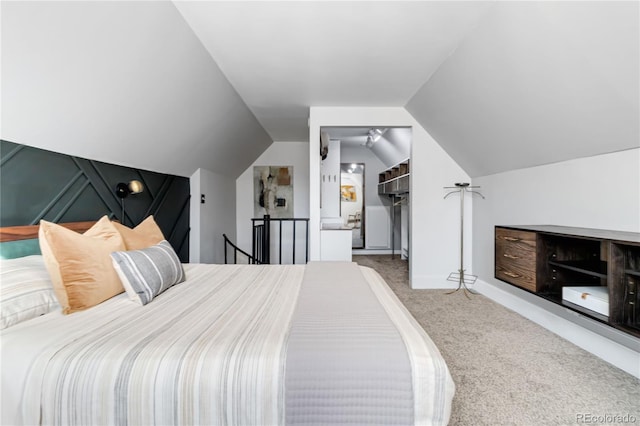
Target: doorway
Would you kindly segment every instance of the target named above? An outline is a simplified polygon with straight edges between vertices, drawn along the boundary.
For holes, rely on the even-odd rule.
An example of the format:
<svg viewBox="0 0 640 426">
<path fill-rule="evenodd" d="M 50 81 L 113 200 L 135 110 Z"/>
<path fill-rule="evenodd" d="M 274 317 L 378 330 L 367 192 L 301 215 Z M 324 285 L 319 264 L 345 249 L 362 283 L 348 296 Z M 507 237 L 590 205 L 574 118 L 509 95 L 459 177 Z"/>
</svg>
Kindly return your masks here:
<svg viewBox="0 0 640 426">
<path fill-rule="evenodd" d="M 322 163 L 322 175 L 327 174 L 331 176 L 325 183 L 322 179 L 322 197 L 321 218 L 339 224 L 352 232 L 352 249 L 354 254 L 401 254 L 403 259 L 408 260 L 411 230 L 408 204 L 410 196 L 408 185 L 403 191 L 400 187 L 391 192 L 385 191 L 384 181 L 396 179 L 409 182 L 408 176 L 399 176 L 403 171 L 400 166 L 409 163 L 411 152 L 412 128 L 407 127 L 375 126 L 371 127 L 355 126 L 323 126 L 319 129 L 325 133 L 325 138 L 328 142 L 330 157 L 332 152 L 339 155 L 330 162 L 328 157 Z M 358 184 L 352 182 L 360 170 L 362 170 L 362 198 L 358 190 Z M 400 198 L 404 199 L 404 203 L 398 203 Z"/>
<path fill-rule="evenodd" d="M 363 249 L 365 246 L 365 235 L 364 231 L 365 225 L 364 221 L 365 191 L 365 163 L 341 163 L 341 174 L 340 189 L 341 193 L 340 204 L 340 208 L 343 225 L 352 230 L 352 249 Z"/>
</svg>

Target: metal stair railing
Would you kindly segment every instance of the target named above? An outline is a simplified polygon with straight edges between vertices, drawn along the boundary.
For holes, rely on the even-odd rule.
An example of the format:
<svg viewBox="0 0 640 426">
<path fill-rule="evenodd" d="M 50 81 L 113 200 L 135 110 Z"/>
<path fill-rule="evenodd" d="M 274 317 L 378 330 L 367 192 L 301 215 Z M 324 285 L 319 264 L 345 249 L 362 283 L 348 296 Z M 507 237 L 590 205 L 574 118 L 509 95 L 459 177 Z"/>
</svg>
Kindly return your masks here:
<svg viewBox="0 0 640 426">
<path fill-rule="evenodd" d="M 224 263 L 228 265 L 228 249 L 230 245 L 233 250 L 233 264 L 238 264 L 237 260 L 238 252 L 243 255 L 247 257 L 247 264 L 258 264 L 262 263 L 255 259 L 255 257 L 241 249 L 229 240 L 226 234 L 223 234 L 224 240 Z"/>
<path fill-rule="evenodd" d="M 272 224 L 278 223 L 277 231 L 278 237 L 278 243 L 277 247 L 278 253 L 278 259 L 277 263 L 282 264 L 283 256 L 283 227 L 285 223 L 292 223 L 292 263 L 296 264 L 296 239 L 297 225 L 300 221 L 305 224 L 305 263 L 309 262 L 309 218 L 271 218 L 270 215 L 265 215 L 261 218 L 252 218 L 252 255 L 257 262 L 263 264 L 271 264 L 271 246 Z"/>
</svg>

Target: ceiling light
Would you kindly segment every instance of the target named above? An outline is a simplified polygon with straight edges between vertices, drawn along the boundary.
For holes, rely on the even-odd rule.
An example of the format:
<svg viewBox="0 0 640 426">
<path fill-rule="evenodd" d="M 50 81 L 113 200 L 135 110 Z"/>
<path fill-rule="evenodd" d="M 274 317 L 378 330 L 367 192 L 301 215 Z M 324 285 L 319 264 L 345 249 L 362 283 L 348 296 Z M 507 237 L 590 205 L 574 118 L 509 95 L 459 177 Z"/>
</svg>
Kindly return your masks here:
<svg viewBox="0 0 640 426">
<path fill-rule="evenodd" d="M 375 142 L 377 142 L 379 140 L 383 133 L 383 131 L 379 129 L 375 129 L 373 136 L 374 143 Z"/>
<path fill-rule="evenodd" d="M 366 140 L 365 145 L 367 148 L 371 148 L 375 142 L 372 136 L 370 135 L 368 135 Z"/>
<path fill-rule="evenodd" d="M 368 142 L 370 138 L 372 142 L 372 144 L 378 141 L 381 136 L 383 132 L 379 129 L 375 129 L 371 128 L 368 132 L 367 141 Z"/>
</svg>

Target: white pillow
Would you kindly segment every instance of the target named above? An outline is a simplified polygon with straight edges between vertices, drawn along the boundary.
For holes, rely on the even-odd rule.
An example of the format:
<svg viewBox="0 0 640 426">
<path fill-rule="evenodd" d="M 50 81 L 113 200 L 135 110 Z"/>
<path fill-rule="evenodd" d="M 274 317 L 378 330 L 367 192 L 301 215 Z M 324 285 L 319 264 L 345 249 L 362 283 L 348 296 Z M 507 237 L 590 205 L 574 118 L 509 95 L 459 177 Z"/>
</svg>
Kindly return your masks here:
<svg viewBox="0 0 640 426">
<path fill-rule="evenodd" d="M 50 278 L 41 255 L 32 255 L 13 259 L 0 259 L 0 329 L 4 329 L 19 323 L 53 311 L 60 308 Z"/>
</svg>

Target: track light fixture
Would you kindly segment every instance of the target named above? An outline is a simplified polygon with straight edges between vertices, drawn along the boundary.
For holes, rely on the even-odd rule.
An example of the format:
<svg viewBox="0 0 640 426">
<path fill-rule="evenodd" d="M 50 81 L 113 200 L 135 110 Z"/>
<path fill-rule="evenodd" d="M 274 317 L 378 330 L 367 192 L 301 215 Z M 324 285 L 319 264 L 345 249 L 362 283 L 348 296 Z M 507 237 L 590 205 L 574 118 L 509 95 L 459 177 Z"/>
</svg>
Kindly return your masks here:
<svg viewBox="0 0 640 426">
<path fill-rule="evenodd" d="M 367 147 L 367 148 L 371 148 L 380 138 L 382 135 L 386 130 L 382 130 L 378 128 L 372 128 L 368 130 L 366 142 L 363 145 Z"/>
<path fill-rule="evenodd" d="M 372 147 L 374 143 L 374 139 L 373 138 L 371 135 L 368 135 L 366 140 L 365 145 L 367 148 L 371 148 Z"/>
</svg>

